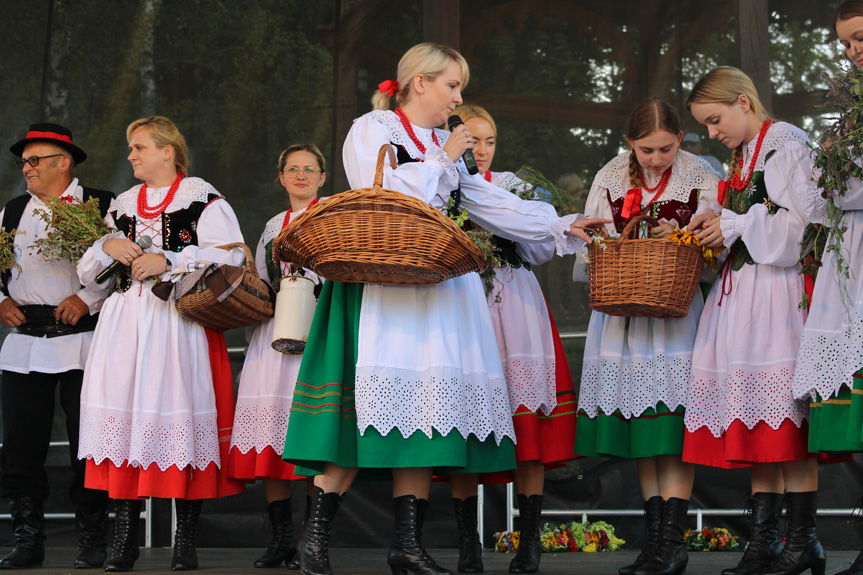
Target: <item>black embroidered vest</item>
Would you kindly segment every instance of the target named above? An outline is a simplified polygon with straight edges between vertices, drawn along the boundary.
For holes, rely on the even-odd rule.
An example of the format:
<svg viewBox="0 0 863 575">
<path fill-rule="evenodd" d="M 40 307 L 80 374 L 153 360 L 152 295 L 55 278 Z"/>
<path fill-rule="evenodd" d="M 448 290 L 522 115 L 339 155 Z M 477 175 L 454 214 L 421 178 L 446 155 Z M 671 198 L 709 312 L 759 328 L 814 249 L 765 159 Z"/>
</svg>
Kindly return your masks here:
<svg viewBox="0 0 863 575">
<path fill-rule="evenodd" d="M 774 215 L 781 209 L 787 209 L 774 202 L 769 198 L 764 180 L 764 170 L 754 172 L 749 185 L 744 190 L 728 189 L 730 196 L 730 205 L 729 209 L 738 214 L 745 214 L 753 205 L 761 203 L 766 205 L 770 215 Z M 755 264 L 742 238 L 738 238 L 731 247 L 730 257 L 732 258 L 731 265 L 733 270 L 738 271 L 746 264 L 753 265 Z M 765 165 L 776 151 L 767 153 L 765 160 Z"/>
</svg>

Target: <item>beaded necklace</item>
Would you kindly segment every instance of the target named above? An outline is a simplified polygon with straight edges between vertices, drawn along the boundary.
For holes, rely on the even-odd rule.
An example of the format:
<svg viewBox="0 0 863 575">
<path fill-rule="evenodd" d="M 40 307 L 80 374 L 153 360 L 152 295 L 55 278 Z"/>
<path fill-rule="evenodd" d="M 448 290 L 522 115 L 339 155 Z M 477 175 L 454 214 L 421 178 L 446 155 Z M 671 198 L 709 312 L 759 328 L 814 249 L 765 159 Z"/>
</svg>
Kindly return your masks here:
<svg viewBox="0 0 863 575">
<path fill-rule="evenodd" d="M 146 181 L 140 189 L 137 200 L 137 212 L 142 218 L 150 220 L 154 219 L 161 215 L 167 208 L 173 200 L 176 193 L 185 174 L 180 171 L 172 184 L 164 200 L 154 207 L 150 207 L 147 203 L 147 186 Z"/>
<path fill-rule="evenodd" d="M 759 156 L 763 141 L 772 122 L 773 121 L 769 118 L 764 121 L 760 130 L 756 144 L 755 150 L 751 159 L 746 179 L 740 179 L 743 172 L 743 154 L 741 154 L 738 166 L 730 180 L 726 181 L 720 181 L 719 186 L 719 195 L 718 200 L 720 204 L 723 204 L 725 193 L 729 188 L 739 191 L 745 190 L 750 183 L 753 176 L 756 163 Z"/>
<path fill-rule="evenodd" d="M 408 118 L 400 108 L 396 108 L 395 112 L 399 118 L 408 135 L 421 153 L 425 156 L 426 148 L 425 146 L 416 135 Z M 432 130 L 432 139 L 435 145 L 440 146 L 438 139 L 433 129 Z"/>
</svg>

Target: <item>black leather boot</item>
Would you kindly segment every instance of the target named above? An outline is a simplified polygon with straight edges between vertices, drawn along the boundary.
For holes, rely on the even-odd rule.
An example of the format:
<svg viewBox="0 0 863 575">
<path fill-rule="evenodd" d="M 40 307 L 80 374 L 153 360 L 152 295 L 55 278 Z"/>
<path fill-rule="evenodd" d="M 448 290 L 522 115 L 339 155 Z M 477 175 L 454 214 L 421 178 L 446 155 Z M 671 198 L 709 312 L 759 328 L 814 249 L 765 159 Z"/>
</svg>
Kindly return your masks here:
<svg viewBox="0 0 863 575">
<path fill-rule="evenodd" d="M 420 500 L 411 494 L 393 498 L 394 508 L 394 537 L 389 551 L 388 562 L 393 575 L 405 575 L 409 572 L 419 575 L 453 575 L 450 570 L 442 568 L 431 558 L 423 547 L 422 538 L 423 517 L 429 502 L 425 500 Z"/>
<path fill-rule="evenodd" d="M 296 556 L 297 550 L 293 535 L 291 498 L 269 503 L 267 509 L 272 532 L 272 539 L 265 553 L 253 563 L 256 568 L 270 568 L 277 567 L 283 562 L 287 563 Z"/>
<path fill-rule="evenodd" d="M 477 514 L 478 496 L 471 496 L 464 500 L 453 498 L 453 502 L 459 535 L 459 558 L 457 566 L 457 571 L 465 573 L 483 573 L 482 547 L 477 529 L 478 519 Z"/>
<path fill-rule="evenodd" d="M 132 570 L 135 562 L 138 558 L 140 553 L 137 539 L 140 514 L 143 502 L 139 500 L 114 500 L 115 529 L 111 555 L 105 565 L 105 572 L 123 572 Z"/>
<path fill-rule="evenodd" d="M 823 575 L 826 567 L 826 556 L 816 533 L 817 492 L 787 492 L 785 499 L 786 503 L 788 527 L 787 540 L 783 550 L 772 562 L 768 567 L 755 571 L 753 575 L 797 575 L 811 568 L 812 575 Z"/>
<path fill-rule="evenodd" d="M 13 550 L 0 561 L 0 569 L 21 569 L 42 566 L 44 558 L 44 545 L 45 537 L 44 530 L 45 522 L 42 502 L 29 496 L 19 496 L 11 499 L 9 503 L 12 531 L 17 540 Z"/>
<path fill-rule="evenodd" d="M 840 572 L 835 575 L 863 575 L 863 552 L 862 550 L 855 560 L 847 569 Z"/>
<path fill-rule="evenodd" d="M 74 568 L 79 569 L 101 568 L 105 563 L 107 556 L 106 534 L 108 519 L 108 504 L 88 508 L 78 507 L 75 512 L 79 544 L 79 552 L 74 561 Z"/>
<path fill-rule="evenodd" d="M 171 567 L 173 571 L 188 570 L 198 569 L 198 559 L 194 541 L 196 526 L 203 504 L 202 499 L 192 500 L 175 499 L 176 527 L 174 538 L 174 546 Z"/>
<path fill-rule="evenodd" d="M 541 494 L 528 496 L 517 494 L 518 499 L 520 523 L 520 535 L 518 549 L 515 556 L 509 566 L 509 573 L 535 573 L 538 569 L 542 553 L 542 547 L 540 539 L 542 502 L 543 498 Z"/>
<path fill-rule="evenodd" d="M 660 544 L 652 558 L 636 570 L 634 575 L 677 575 L 684 572 L 688 563 L 688 556 L 685 546 L 684 537 L 689 501 L 677 498 L 670 498 L 664 502 L 662 518 L 660 525 Z"/>
<path fill-rule="evenodd" d="M 767 567 L 782 551 L 783 546 L 779 533 L 779 522 L 784 494 L 763 492 L 758 492 L 753 495 L 750 502 L 751 510 L 751 524 L 749 541 L 741 559 L 735 568 L 723 570 L 721 575 L 751 575 L 756 571 Z"/>
<path fill-rule="evenodd" d="M 286 565 L 287 569 L 292 570 L 300 570 L 300 554 L 302 547 L 303 539 L 301 534 L 299 539 L 297 542 L 297 553 L 295 553 L 293 557 Z M 305 525 L 307 524 L 311 509 L 312 503 L 312 498 L 308 494 L 305 498 L 306 502 L 305 512 L 303 522 L 303 532 L 305 529 Z"/>
<path fill-rule="evenodd" d="M 318 487 L 314 487 L 311 511 L 304 531 L 302 547 L 300 551 L 301 571 L 303 575 L 333 575 L 329 564 L 328 549 L 329 531 L 334 517 L 343 499 L 337 492 L 325 493 Z"/>
<path fill-rule="evenodd" d="M 655 553 L 659 546 L 660 540 L 660 525 L 664 501 L 661 496 L 655 496 L 643 502 L 644 510 L 645 532 L 645 544 L 641 551 L 634 562 L 619 569 L 619 575 L 634 575 L 635 571 L 649 560 Z"/>
</svg>

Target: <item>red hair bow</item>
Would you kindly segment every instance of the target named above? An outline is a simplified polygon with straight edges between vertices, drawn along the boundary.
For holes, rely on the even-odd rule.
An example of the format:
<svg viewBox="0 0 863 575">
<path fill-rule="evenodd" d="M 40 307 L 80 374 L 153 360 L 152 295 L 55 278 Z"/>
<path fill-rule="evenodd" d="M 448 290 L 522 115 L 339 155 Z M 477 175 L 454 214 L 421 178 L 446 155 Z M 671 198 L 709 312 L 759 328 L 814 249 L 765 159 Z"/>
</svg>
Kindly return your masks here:
<svg viewBox="0 0 863 575">
<path fill-rule="evenodd" d="M 398 85 L 397 81 L 391 80 L 386 80 L 378 85 L 380 92 L 385 93 L 391 97 L 398 91 Z"/>
</svg>

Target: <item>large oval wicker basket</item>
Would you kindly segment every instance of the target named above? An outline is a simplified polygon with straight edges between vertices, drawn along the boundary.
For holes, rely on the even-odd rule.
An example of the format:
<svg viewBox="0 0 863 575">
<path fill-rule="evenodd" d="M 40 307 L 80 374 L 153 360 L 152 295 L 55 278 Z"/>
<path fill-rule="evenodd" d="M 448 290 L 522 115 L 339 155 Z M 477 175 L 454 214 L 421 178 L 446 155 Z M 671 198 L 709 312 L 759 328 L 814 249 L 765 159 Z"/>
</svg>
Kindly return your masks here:
<svg viewBox="0 0 863 575">
<path fill-rule="evenodd" d="M 590 292 L 590 308 L 614 316 L 677 318 L 686 316 L 698 285 L 704 261 L 701 248 L 697 246 L 682 246 L 666 239 L 632 239 L 636 226 L 643 220 L 656 226 L 656 219 L 644 215 L 633 218 L 627 225 L 618 239 L 592 243 L 589 248 Z"/>
<path fill-rule="evenodd" d="M 478 248 L 463 231 L 441 212 L 418 199 L 399 192 L 382 189 L 384 162 L 389 152 L 391 163 L 394 159 L 390 145 L 385 145 L 379 150 L 374 187 L 340 193 L 311 207 L 282 230 L 273 246 L 280 259 L 311 270 L 327 279 L 343 282 L 402 285 L 433 285 L 470 272 L 482 271 L 486 265 Z"/>
</svg>

